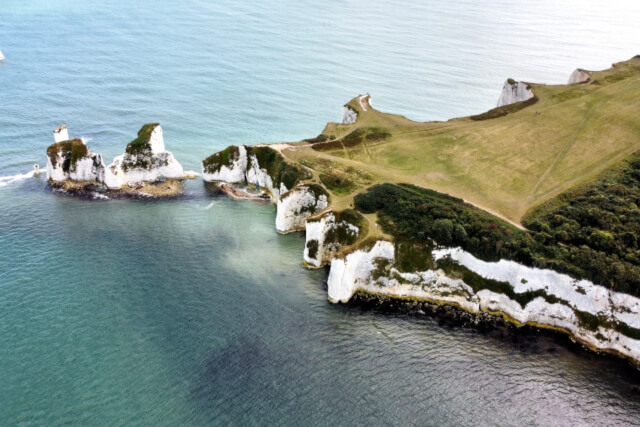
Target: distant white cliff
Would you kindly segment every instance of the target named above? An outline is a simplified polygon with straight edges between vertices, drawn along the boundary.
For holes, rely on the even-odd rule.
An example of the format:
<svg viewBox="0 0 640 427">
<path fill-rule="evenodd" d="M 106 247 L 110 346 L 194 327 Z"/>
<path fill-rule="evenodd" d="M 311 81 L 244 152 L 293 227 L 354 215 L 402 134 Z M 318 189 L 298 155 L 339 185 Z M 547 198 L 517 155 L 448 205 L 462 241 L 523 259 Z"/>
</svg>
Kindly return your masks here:
<svg viewBox="0 0 640 427">
<path fill-rule="evenodd" d="M 588 71 L 581 69 L 577 69 L 572 72 L 568 81 L 568 84 L 581 83 L 583 83 L 589 81 L 591 75 Z"/>
<path fill-rule="evenodd" d="M 497 103 L 497 107 L 512 104 L 518 102 L 525 101 L 534 97 L 534 94 L 529 84 L 522 82 L 517 82 L 512 79 L 508 79 L 504 84 L 499 98 Z"/>
<path fill-rule="evenodd" d="M 348 106 L 344 106 L 342 110 L 342 124 L 354 124 L 357 120 L 357 112 L 350 107 Z"/>
</svg>

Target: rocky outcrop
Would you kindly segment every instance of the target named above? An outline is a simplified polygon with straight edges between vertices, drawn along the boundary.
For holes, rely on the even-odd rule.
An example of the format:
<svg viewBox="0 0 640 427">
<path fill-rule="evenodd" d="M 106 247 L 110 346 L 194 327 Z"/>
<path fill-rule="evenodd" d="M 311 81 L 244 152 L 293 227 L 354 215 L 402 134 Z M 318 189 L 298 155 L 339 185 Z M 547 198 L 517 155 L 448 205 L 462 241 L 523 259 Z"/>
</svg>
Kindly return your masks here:
<svg viewBox="0 0 640 427">
<path fill-rule="evenodd" d="M 68 130 L 66 125 L 61 125 L 53 131 L 54 138 L 54 142 L 56 143 L 69 140 L 70 139 L 69 137 Z"/>
<path fill-rule="evenodd" d="M 87 146 L 79 139 L 58 141 L 47 148 L 47 159 L 46 172 L 48 180 L 59 181 L 71 180 L 76 181 L 95 181 L 100 182 L 104 179 L 105 167 L 101 154 L 92 154 Z"/>
<path fill-rule="evenodd" d="M 415 299 L 456 306 L 471 313 L 483 312 L 502 316 L 515 324 L 525 324 L 559 330 L 569 334 L 573 339 L 594 350 L 612 353 L 629 359 L 636 364 L 640 364 L 640 299 L 613 291 L 585 280 L 578 280 L 551 270 L 543 270 L 524 266 L 512 261 L 485 262 L 458 248 L 435 249 L 432 254 L 435 261 L 444 260 L 469 272 L 467 276 L 437 269 L 404 273 L 394 267 L 395 256 L 393 243 L 378 240 L 372 247 L 354 251 L 342 259 L 337 258 L 332 261 L 328 282 L 329 299 L 333 302 L 347 302 L 357 291 L 401 299 Z M 478 285 L 477 281 L 466 283 L 461 276 L 483 278 L 494 284 L 493 290 Z"/>
<path fill-rule="evenodd" d="M 319 216 L 307 218 L 306 223 L 306 239 L 303 257 L 305 265 L 309 267 L 318 268 L 329 263 L 343 247 L 354 244 L 361 233 L 362 223 L 362 218 L 356 211 L 348 211 L 336 213 L 331 210 Z"/>
<path fill-rule="evenodd" d="M 185 176 L 182 166 L 176 161 L 171 153 L 165 150 L 162 129 L 159 124 L 147 124 L 142 127 L 138 134 L 138 138 L 127 145 L 125 153 L 115 158 L 112 164 L 106 167 L 101 154 L 92 154 L 81 139 L 63 139 L 68 137 L 67 127 L 63 125 L 54 130 L 54 143 L 47 150 L 47 165 L 46 170 L 48 179 L 57 182 L 68 181 L 87 182 L 95 182 L 106 185 L 110 189 L 118 189 L 129 186 L 141 187 L 143 183 L 175 178 L 181 179 Z M 165 187 L 172 187 L 169 183 Z M 161 194 L 157 188 L 156 193 Z"/>
<path fill-rule="evenodd" d="M 350 107 L 345 105 L 342 110 L 342 124 L 354 124 L 357 120 L 357 112 Z"/>
<path fill-rule="evenodd" d="M 171 152 L 166 151 L 164 143 L 162 129 L 158 123 L 144 125 L 138 133 L 138 137 L 127 145 L 124 155 L 117 156 L 111 164 L 105 169 L 104 183 L 110 188 L 118 188 L 131 183 L 152 182 L 162 178 L 182 178 L 184 174 L 183 166 L 173 157 Z"/>
<path fill-rule="evenodd" d="M 321 186 L 309 184 L 299 184 L 291 190 L 281 195 L 277 201 L 276 226 L 276 230 L 281 233 L 285 233 L 298 230 L 302 230 L 305 228 L 306 218 L 321 210 L 325 209 L 328 205 L 328 195 Z"/>
<path fill-rule="evenodd" d="M 590 72 L 587 71 L 582 69 L 575 69 L 571 74 L 567 84 L 582 83 L 587 82 L 589 81 L 591 76 Z"/>
<path fill-rule="evenodd" d="M 202 162 L 203 170 L 202 174 L 205 181 L 214 182 L 219 186 L 225 185 L 226 194 L 231 193 L 226 186 L 230 184 L 250 185 L 269 195 L 277 205 L 276 224 L 277 231 L 284 233 L 304 229 L 305 219 L 309 216 L 327 207 L 328 203 L 328 195 L 322 187 L 314 184 L 297 184 L 302 180 L 310 178 L 310 174 L 300 166 L 287 163 L 279 152 L 267 146 L 244 146 L 231 146 L 210 156 Z M 251 197 L 256 199 L 260 197 Z"/>
<path fill-rule="evenodd" d="M 504 84 L 497 105 L 499 107 L 531 99 L 535 96 L 529 84 L 527 83 L 514 81 L 513 79 L 508 79 Z"/>
<path fill-rule="evenodd" d="M 209 164 L 207 165 L 203 164 L 203 171 L 202 176 L 205 181 L 217 181 L 229 183 L 242 183 L 246 181 L 247 167 L 248 160 L 247 153 L 247 147 L 243 145 L 239 146 L 231 146 L 220 152 L 215 154 L 208 158 Z"/>
<path fill-rule="evenodd" d="M 202 175 L 204 180 L 210 182 L 222 182 L 230 184 L 243 184 L 252 185 L 269 194 L 276 203 L 282 194 L 286 193 L 291 189 L 302 179 L 306 179 L 310 176 L 308 172 L 298 165 L 294 165 L 286 162 L 280 153 L 266 145 L 258 146 L 231 146 L 206 158 L 202 163 Z"/>
</svg>

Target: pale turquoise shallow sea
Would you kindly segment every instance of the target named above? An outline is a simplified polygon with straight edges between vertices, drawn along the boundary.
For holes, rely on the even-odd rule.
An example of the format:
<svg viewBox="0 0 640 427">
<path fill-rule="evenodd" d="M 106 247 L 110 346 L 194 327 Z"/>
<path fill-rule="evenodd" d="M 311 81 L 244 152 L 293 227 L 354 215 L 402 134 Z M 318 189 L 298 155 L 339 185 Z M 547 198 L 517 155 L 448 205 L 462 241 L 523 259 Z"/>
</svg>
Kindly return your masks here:
<svg viewBox="0 0 640 427">
<path fill-rule="evenodd" d="M 505 78 L 562 83 L 576 66 L 598 69 L 640 53 L 640 6 L 637 2 L 541 1 L 385 1 L 110 1 L 2 1 L 0 8 L 0 48 L 7 58 L 0 66 L 0 425 L 75 425 L 280 424 L 316 425 L 401 424 L 630 424 L 640 420 L 640 374 L 624 363 L 580 351 L 561 337 L 500 337 L 438 324 L 436 320 L 412 316 L 388 315 L 328 304 L 323 272 L 301 269 L 302 235 L 280 236 L 274 231 L 274 206 L 210 197 L 199 180 L 189 182 L 183 200 L 86 202 L 52 194 L 42 178 L 6 180 L 29 171 L 34 162 L 42 163 L 55 126 L 68 124 L 72 136 L 88 138 L 91 150 L 103 153 L 108 161 L 120 152 L 144 122 L 160 121 L 167 146 L 188 169 L 199 170 L 199 160 L 229 144 L 290 141 L 317 135 L 328 121 L 339 120 L 341 105 L 359 93 L 370 92 L 376 107 L 418 120 L 436 120 L 480 112 L 493 107 Z"/>
</svg>

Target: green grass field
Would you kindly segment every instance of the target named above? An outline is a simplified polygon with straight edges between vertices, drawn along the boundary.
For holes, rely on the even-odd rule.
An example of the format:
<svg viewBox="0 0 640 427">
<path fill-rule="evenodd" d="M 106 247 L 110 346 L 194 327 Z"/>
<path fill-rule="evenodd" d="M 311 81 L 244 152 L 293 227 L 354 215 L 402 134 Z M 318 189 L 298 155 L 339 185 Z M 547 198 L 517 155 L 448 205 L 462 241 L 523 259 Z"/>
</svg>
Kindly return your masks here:
<svg viewBox="0 0 640 427">
<path fill-rule="evenodd" d="M 510 106 L 505 116 L 474 121 L 471 117 L 453 119 L 446 122 L 413 122 L 401 116 L 379 112 L 356 98 L 347 104 L 359 113 L 357 122 L 352 125 L 329 123 L 322 134 L 327 141 L 318 143 L 302 142 L 278 149 L 289 160 L 299 162 L 313 170 L 315 181 L 324 183 L 332 194 L 332 205 L 336 210 L 352 207 L 354 195 L 376 183 L 410 183 L 456 196 L 518 225 L 528 210 L 575 185 L 586 182 L 640 148 L 640 57 L 635 57 L 608 70 L 593 73 L 590 81 L 584 84 L 564 85 L 531 84 L 539 101 L 520 109 Z"/>
</svg>

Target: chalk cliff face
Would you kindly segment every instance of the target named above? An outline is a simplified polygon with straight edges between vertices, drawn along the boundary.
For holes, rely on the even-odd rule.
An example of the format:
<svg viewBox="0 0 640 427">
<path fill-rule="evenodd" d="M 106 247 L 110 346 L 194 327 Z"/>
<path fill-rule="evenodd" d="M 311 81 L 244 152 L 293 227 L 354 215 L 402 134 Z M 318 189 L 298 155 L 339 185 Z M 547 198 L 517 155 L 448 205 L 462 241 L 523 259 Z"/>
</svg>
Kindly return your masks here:
<svg viewBox="0 0 640 427">
<path fill-rule="evenodd" d="M 69 137 L 68 130 L 66 125 L 61 125 L 53 131 L 54 137 L 54 142 L 56 143 L 69 140 L 70 139 Z"/>
<path fill-rule="evenodd" d="M 56 142 L 47 148 L 47 164 L 46 169 L 47 179 L 58 181 L 72 180 L 77 181 L 94 181 L 101 182 L 104 176 L 105 166 L 101 155 L 91 153 L 84 143 L 79 139 L 73 139 Z"/>
<path fill-rule="evenodd" d="M 306 265 L 312 267 L 318 268 L 330 262 L 338 251 L 344 246 L 354 244 L 360 234 L 360 228 L 342 215 L 332 212 L 328 212 L 318 217 L 306 219 L 306 240 L 303 258 Z"/>
<path fill-rule="evenodd" d="M 580 69 L 575 69 L 571 74 L 567 84 L 581 83 L 589 81 L 590 77 L 590 73 L 587 71 Z"/>
<path fill-rule="evenodd" d="M 233 146 L 228 148 L 222 152 L 218 153 L 219 159 L 215 167 L 208 168 L 203 166 L 203 176 L 204 181 L 219 181 L 229 183 L 240 183 L 246 181 L 247 165 L 247 147 L 243 145 L 239 146 Z M 228 157 L 226 161 L 222 160 L 224 156 Z"/>
<path fill-rule="evenodd" d="M 116 157 L 112 163 L 105 169 L 104 183 L 110 188 L 119 188 L 130 183 L 136 183 L 154 181 L 160 178 L 180 178 L 184 176 L 184 170 L 180 163 L 173 157 L 172 153 L 165 150 L 162 129 L 160 125 L 156 123 L 144 125 L 138 133 L 138 138 L 128 144 L 124 154 Z"/>
<path fill-rule="evenodd" d="M 300 177 L 307 175 L 299 166 L 286 163 L 281 155 L 273 149 L 267 146 L 242 146 L 229 146 L 224 150 L 214 154 L 203 161 L 203 180 L 213 182 L 222 182 L 232 184 L 246 184 L 253 185 L 268 193 L 275 202 L 285 193 L 294 187 Z"/>
<path fill-rule="evenodd" d="M 356 111 L 351 108 L 347 106 L 344 106 L 342 110 L 342 124 L 351 124 L 355 123 L 357 119 L 357 115 Z"/>
<path fill-rule="evenodd" d="M 321 187 L 314 185 L 299 184 L 291 190 L 281 195 L 277 201 L 276 226 L 277 231 L 284 233 L 304 229 L 306 218 L 328 206 L 328 196 Z"/>
<path fill-rule="evenodd" d="M 454 305 L 473 313 L 486 312 L 505 316 L 515 322 L 552 328 L 567 332 L 576 340 L 597 351 L 607 351 L 630 359 L 636 363 L 640 363 L 640 337 L 636 334 L 640 326 L 640 299 L 613 291 L 585 280 L 578 280 L 551 270 L 543 270 L 524 266 L 512 261 L 485 262 L 458 248 L 435 249 L 432 253 L 434 260 L 446 259 L 484 278 L 502 282 L 513 289 L 512 296 L 486 289 L 476 289 L 458 278 L 449 277 L 441 269 L 407 273 L 403 273 L 394 268 L 394 246 L 391 242 L 377 241 L 373 247 L 348 254 L 344 259 L 332 260 L 328 284 L 329 299 L 333 302 L 347 302 L 357 291 L 399 298 L 410 298 Z"/>
<path fill-rule="evenodd" d="M 522 82 L 517 82 L 509 78 L 504 84 L 501 94 L 497 103 L 497 107 L 512 104 L 518 102 L 525 101 L 534 97 L 534 94 L 529 84 Z"/>
</svg>

